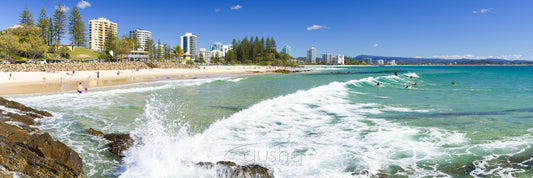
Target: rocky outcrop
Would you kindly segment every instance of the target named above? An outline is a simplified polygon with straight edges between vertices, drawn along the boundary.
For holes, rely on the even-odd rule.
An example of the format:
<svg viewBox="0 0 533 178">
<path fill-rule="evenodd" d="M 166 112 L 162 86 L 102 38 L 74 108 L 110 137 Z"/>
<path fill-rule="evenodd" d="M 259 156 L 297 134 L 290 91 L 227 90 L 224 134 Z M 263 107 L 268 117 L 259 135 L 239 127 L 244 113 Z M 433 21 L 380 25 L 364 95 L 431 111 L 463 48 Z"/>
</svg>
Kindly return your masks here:
<svg viewBox="0 0 533 178">
<path fill-rule="evenodd" d="M 10 177 L 14 174 L 23 177 L 27 176 L 32 177 L 83 177 L 83 167 L 82 160 L 77 153 L 64 144 L 58 141 L 54 141 L 52 137 L 47 133 L 40 133 L 36 128 L 29 127 L 35 123 L 34 118 L 42 118 L 45 116 L 51 116 L 51 114 L 45 111 L 39 111 L 16 102 L 6 100 L 0 97 L 0 104 L 9 108 L 18 109 L 17 113 L 0 111 L 0 177 L 6 174 Z M 19 113 L 26 113 L 22 115 Z"/>
<path fill-rule="evenodd" d="M 293 70 L 281 69 L 277 69 L 272 71 L 274 73 L 286 73 L 284 74 L 289 73 L 295 73 L 304 72 L 308 72 L 311 70 Z"/>
<path fill-rule="evenodd" d="M 134 141 L 130 136 L 129 134 L 103 134 L 103 132 L 96 130 L 92 128 L 90 128 L 85 131 L 91 135 L 98 136 L 102 136 L 107 140 L 111 142 L 105 145 L 109 147 L 108 149 L 110 152 L 119 156 L 123 156 L 122 153 L 124 151 L 131 147 L 133 145 Z"/>
<path fill-rule="evenodd" d="M 86 130 L 87 133 L 91 135 L 98 136 L 104 136 L 103 132 L 96 130 L 92 128 L 90 128 Z"/>
<path fill-rule="evenodd" d="M 217 177 L 228 177 L 249 178 L 270 178 L 272 177 L 269 172 L 269 169 L 256 164 L 248 165 L 244 166 L 238 165 L 234 162 L 230 161 L 220 161 L 215 164 L 211 162 L 199 162 L 194 165 L 200 167 L 207 169 L 215 168 L 216 170 Z"/>
<path fill-rule="evenodd" d="M 41 111 L 34 109 L 30 107 L 27 107 L 17 102 L 13 101 L 6 100 L 5 98 L 1 97 L 0 98 L 0 105 L 2 105 L 6 107 L 16 109 L 22 111 L 23 111 L 27 114 L 26 115 L 30 116 L 34 118 L 41 118 L 44 116 L 50 117 L 53 115 L 46 111 Z"/>
<path fill-rule="evenodd" d="M 105 134 L 104 137 L 105 138 L 111 142 L 105 145 L 109 147 L 109 149 L 108 150 L 113 153 L 117 155 L 122 156 L 122 152 L 126 150 L 133 145 L 134 141 L 130 136 L 129 134 Z"/>
</svg>

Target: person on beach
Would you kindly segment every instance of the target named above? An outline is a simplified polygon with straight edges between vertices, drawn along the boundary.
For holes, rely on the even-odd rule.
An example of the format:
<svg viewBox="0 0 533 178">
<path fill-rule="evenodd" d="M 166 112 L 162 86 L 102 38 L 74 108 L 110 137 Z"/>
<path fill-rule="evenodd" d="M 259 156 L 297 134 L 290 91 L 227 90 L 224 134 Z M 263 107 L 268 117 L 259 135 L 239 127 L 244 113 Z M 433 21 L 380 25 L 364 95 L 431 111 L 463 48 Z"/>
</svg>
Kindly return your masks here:
<svg viewBox="0 0 533 178">
<path fill-rule="evenodd" d="M 96 73 L 97 75 L 98 80 L 99 78 L 99 76 L 100 72 L 98 70 Z"/>
<path fill-rule="evenodd" d="M 87 93 L 88 92 L 88 88 L 85 88 L 84 93 Z"/>
<path fill-rule="evenodd" d="M 80 82 L 78 86 L 78 87 L 77 91 L 80 95 L 84 89 L 84 88 L 81 82 Z"/>
<path fill-rule="evenodd" d="M 73 70 L 72 73 L 73 76 L 75 74 L 75 70 Z"/>
<path fill-rule="evenodd" d="M 10 79 L 12 79 L 12 73 L 10 73 L 9 78 Z"/>
</svg>

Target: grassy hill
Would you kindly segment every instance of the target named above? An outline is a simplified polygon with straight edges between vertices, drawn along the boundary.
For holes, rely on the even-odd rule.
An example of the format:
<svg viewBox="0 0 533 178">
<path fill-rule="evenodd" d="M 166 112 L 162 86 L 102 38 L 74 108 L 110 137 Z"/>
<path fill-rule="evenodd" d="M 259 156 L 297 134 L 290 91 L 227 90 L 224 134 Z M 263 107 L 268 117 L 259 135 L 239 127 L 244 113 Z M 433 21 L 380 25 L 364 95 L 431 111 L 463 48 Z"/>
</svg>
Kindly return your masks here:
<svg viewBox="0 0 533 178">
<path fill-rule="evenodd" d="M 69 52 L 71 60 L 72 59 L 97 59 L 99 55 L 99 54 L 89 49 L 79 47 L 75 47 L 75 50 L 71 52 Z"/>
</svg>

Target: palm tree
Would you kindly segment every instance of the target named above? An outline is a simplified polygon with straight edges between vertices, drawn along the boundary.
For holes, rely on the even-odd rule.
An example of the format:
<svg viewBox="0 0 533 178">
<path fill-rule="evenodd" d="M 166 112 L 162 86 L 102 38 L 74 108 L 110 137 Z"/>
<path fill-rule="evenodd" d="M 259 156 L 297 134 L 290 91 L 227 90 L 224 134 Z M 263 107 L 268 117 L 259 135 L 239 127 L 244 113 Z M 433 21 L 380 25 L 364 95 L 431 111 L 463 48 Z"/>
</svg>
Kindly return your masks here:
<svg viewBox="0 0 533 178">
<path fill-rule="evenodd" d="M 173 47 L 173 55 L 177 56 L 175 57 L 178 58 L 179 58 L 184 54 L 183 51 L 179 45 L 177 45 Z"/>
</svg>

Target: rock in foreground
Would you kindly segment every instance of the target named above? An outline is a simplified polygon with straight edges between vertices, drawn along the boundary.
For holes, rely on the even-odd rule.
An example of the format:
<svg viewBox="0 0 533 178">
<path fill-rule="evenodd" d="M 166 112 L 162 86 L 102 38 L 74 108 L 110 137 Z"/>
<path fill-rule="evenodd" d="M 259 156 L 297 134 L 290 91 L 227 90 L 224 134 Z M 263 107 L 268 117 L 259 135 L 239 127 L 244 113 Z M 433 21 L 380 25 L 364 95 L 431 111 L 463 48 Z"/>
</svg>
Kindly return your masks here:
<svg viewBox="0 0 533 178">
<path fill-rule="evenodd" d="M 13 173 L 19 176 L 42 177 L 83 177 L 83 167 L 82 160 L 78 154 L 66 145 L 58 141 L 54 141 L 48 133 L 37 133 L 39 131 L 28 126 L 34 124 L 33 119 L 52 115 L 45 111 L 39 111 L 16 102 L 6 100 L 0 97 L 0 105 L 10 108 L 17 109 L 19 113 L 25 113 L 25 115 L 0 111 L 0 177 L 11 177 Z"/>
</svg>

